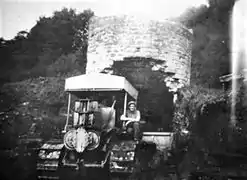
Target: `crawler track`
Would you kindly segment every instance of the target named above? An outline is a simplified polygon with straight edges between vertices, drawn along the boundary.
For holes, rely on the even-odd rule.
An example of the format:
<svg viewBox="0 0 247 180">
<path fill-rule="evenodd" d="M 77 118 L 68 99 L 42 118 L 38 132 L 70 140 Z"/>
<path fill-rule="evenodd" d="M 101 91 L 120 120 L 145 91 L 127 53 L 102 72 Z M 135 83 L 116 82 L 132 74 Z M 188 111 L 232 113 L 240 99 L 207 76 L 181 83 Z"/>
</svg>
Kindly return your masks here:
<svg viewBox="0 0 247 180">
<path fill-rule="evenodd" d="M 41 148 L 38 153 L 37 168 L 36 166 L 37 174 L 37 179 L 51 179 L 56 180 L 60 179 L 59 172 L 59 167 L 60 159 L 62 151 L 63 145 L 61 142 L 57 141 L 53 142 L 49 142 L 44 144 Z"/>
</svg>

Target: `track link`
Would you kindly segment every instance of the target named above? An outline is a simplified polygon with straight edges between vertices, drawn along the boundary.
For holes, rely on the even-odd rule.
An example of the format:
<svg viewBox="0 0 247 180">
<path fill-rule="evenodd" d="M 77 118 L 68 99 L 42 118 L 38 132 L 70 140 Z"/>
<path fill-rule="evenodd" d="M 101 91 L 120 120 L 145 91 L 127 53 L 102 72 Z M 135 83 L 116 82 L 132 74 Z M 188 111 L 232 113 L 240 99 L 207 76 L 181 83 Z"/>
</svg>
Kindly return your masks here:
<svg viewBox="0 0 247 180">
<path fill-rule="evenodd" d="M 37 175 L 37 179 L 42 180 L 48 179 L 53 180 L 58 180 L 60 179 L 58 169 L 59 171 L 59 165 L 61 152 L 63 147 L 63 144 L 58 142 L 48 142 L 43 145 L 38 152 L 37 167 L 36 165 Z"/>
</svg>

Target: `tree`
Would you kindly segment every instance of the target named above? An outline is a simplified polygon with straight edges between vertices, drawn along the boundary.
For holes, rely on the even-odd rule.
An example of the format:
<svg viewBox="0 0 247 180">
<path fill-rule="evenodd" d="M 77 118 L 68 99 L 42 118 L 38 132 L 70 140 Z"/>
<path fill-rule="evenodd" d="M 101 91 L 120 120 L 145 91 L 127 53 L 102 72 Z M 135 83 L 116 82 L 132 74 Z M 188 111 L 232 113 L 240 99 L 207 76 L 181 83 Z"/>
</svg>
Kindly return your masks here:
<svg viewBox="0 0 247 180">
<path fill-rule="evenodd" d="M 88 46 L 88 35 L 89 25 L 90 19 L 94 16 L 94 12 L 89 9 L 88 10 L 84 10 L 83 13 L 79 14 L 75 24 L 76 24 L 77 31 L 74 37 L 73 42 L 73 48 L 78 52 L 80 52 L 80 57 L 78 62 L 81 67 L 82 67 L 82 71 L 86 71 L 87 54 Z"/>
<path fill-rule="evenodd" d="M 16 36 L 12 40 L 6 41 L 1 38 L 1 54 L 2 66 L 1 66 L 4 71 L 9 70 L 9 74 L 1 73 L 12 77 L 11 79 L 15 81 L 25 78 L 29 78 L 32 74 L 36 76 L 38 74 L 42 76 L 46 76 L 46 68 L 61 58 L 59 57 L 70 57 L 75 55 L 77 62 L 81 67 L 81 72 L 84 72 L 86 65 L 87 41 L 87 35 L 89 19 L 95 14 L 90 10 L 85 10 L 79 14 L 73 9 L 63 8 L 61 11 L 55 11 L 51 17 L 40 17 L 35 26 L 29 32 L 23 31 L 18 32 Z M 12 76 L 10 72 L 14 72 Z"/>
<path fill-rule="evenodd" d="M 84 10 L 82 13 L 76 14 L 76 10 L 64 8 L 60 11 L 55 11 L 52 18 L 41 17 L 36 26 L 31 30 L 29 38 L 33 41 L 37 43 L 36 47 L 36 51 L 38 55 L 38 61 L 43 62 L 48 65 L 54 63 L 62 54 L 66 55 L 79 50 L 81 51 L 81 57 L 79 63 L 83 70 L 86 63 L 87 41 L 87 32 L 89 19 L 95 14 L 90 10 Z"/>
</svg>

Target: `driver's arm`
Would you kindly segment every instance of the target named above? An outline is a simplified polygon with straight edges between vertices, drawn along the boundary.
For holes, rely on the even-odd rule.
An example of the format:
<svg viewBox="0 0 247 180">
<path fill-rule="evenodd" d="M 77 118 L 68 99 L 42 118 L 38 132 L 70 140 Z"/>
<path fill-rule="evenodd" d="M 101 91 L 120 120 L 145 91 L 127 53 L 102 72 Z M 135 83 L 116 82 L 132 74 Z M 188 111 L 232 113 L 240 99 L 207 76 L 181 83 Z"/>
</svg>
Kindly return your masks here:
<svg viewBox="0 0 247 180">
<path fill-rule="evenodd" d="M 124 115 L 121 115 L 120 120 L 132 120 L 132 118 L 129 118 Z"/>
<path fill-rule="evenodd" d="M 137 110 L 137 117 L 135 118 L 131 118 L 125 117 L 123 114 L 120 118 L 120 120 L 127 120 L 132 121 L 139 122 L 141 118 L 140 112 L 141 111 Z"/>
</svg>

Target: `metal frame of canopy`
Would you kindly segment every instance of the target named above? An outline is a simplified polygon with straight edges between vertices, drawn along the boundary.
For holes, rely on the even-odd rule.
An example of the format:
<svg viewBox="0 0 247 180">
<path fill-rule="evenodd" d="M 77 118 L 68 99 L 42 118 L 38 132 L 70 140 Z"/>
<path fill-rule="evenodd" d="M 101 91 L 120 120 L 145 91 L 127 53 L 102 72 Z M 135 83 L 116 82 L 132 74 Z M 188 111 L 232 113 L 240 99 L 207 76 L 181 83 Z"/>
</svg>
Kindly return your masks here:
<svg viewBox="0 0 247 180">
<path fill-rule="evenodd" d="M 85 74 L 77 76 L 72 77 L 65 79 L 65 91 L 69 93 L 68 101 L 66 125 L 65 126 L 64 131 L 66 131 L 69 121 L 71 101 L 71 94 L 75 92 L 118 92 L 123 91 L 125 92 L 124 103 L 124 115 L 126 115 L 126 111 L 127 105 L 128 95 L 137 100 L 138 96 L 138 92 L 129 82 L 125 77 L 100 73 L 94 73 L 92 74 Z"/>
<path fill-rule="evenodd" d="M 85 74 L 68 78 L 65 81 L 65 91 L 70 92 L 75 92 L 94 91 L 118 91 L 123 90 L 125 91 L 131 96 L 135 99 L 137 99 L 138 95 L 138 91 L 131 85 L 125 77 L 100 73 L 94 73 L 92 74 Z"/>
</svg>

